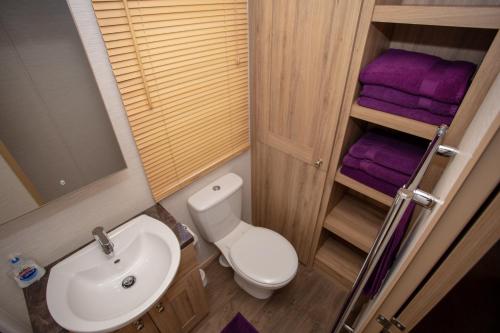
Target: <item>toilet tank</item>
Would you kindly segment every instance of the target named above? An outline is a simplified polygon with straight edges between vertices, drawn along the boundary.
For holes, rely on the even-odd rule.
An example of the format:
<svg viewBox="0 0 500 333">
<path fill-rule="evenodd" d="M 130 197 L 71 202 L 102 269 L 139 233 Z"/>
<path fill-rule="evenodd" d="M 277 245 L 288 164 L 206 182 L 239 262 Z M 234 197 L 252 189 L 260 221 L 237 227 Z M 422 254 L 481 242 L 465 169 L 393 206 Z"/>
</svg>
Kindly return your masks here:
<svg viewBox="0 0 500 333">
<path fill-rule="evenodd" d="M 203 238 L 209 242 L 213 243 L 223 238 L 233 230 L 241 222 L 242 194 L 242 186 L 243 182 L 242 178 L 235 174 L 230 173 L 213 182 L 208 185 L 188 198 L 188 205 L 190 213 L 195 223 Z"/>
</svg>

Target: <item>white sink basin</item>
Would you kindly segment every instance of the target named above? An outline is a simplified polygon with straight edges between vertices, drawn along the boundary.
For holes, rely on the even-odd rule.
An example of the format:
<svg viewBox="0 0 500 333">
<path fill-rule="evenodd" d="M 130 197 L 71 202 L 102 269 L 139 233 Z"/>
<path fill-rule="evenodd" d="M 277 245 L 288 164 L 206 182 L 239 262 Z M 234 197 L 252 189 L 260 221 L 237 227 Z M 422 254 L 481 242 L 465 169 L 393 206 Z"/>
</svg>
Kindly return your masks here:
<svg viewBox="0 0 500 333">
<path fill-rule="evenodd" d="M 115 330 L 135 320 L 147 311 L 164 293 L 176 274 L 180 261 L 180 245 L 172 230 L 158 220 L 142 214 L 111 232 L 109 236 L 114 244 L 114 256 L 106 256 L 96 241 L 60 262 L 51 269 L 46 294 L 49 311 L 58 324 L 72 332 L 106 332 Z M 127 289 L 122 286 L 123 280 L 130 276 L 135 276 L 135 283 Z"/>
</svg>

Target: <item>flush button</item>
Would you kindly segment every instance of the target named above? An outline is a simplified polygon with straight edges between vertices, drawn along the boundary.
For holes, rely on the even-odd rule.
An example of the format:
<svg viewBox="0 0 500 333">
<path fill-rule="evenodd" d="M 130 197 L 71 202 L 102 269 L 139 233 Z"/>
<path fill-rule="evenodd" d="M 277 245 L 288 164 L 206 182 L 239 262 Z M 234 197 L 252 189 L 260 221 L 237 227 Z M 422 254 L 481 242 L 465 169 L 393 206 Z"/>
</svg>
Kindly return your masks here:
<svg viewBox="0 0 500 333">
<path fill-rule="evenodd" d="M 222 188 L 220 186 L 216 185 L 212 187 L 212 190 L 214 191 L 218 191 Z"/>
</svg>

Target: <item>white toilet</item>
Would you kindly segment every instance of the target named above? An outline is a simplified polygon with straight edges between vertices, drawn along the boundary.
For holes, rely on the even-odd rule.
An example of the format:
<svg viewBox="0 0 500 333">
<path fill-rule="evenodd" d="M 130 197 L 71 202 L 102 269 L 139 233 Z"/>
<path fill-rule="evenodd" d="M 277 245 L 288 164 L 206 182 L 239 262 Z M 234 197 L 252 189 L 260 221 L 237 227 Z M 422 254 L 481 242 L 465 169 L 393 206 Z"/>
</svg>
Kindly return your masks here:
<svg viewBox="0 0 500 333">
<path fill-rule="evenodd" d="M 298 267 L 298 258 L 295 249 L 283 236 L 269 229 L 253 226 L 241 220 L 242 190 L 243 181 L 238 175 L 231 173 L 220 178 L 191 196 L 188 200 L 189 210 L 203 238 L 217 246 L 229 264 L 234 270 L 234 278 L 237 284 L 248 293 L 256 298 L 263 299 L 269 298 L 275 290 L 285 286 L 295 277 Z"/>
</svg>

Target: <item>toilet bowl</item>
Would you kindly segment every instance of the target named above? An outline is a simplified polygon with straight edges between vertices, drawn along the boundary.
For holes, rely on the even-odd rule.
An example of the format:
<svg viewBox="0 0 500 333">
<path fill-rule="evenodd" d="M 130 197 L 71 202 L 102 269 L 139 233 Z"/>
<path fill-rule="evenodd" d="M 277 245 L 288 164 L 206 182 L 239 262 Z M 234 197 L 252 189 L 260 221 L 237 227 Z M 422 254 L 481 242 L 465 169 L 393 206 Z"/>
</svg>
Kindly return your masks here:
<svg viewBox="0 0 500 333">
<path fill-rule="evenodd" d="M 278 289 L 286 285 L 293 279 L 296 274 L 298 266 L 298 259 L 294 248 L 283 236 L 269 229 L 253 226 L 242 221 L 236 227 L 230 234 L 214 244 L 221 250 L 222 254 L 234 271 L 234 279 L 239 286 L 251 295 L 260 299 L 265 299 L 271 296 L 274 290 Z"/>
<path fill-rule="evenodd" d="M 266 228 L 256 227 L 241 220 L 242 180 L 238 175 L 231 173 L 218 179 L 193 195 L 188 200 L 189 210 L 198 229 L 204 239 L 216 245 L 228 263 L 234 271 L 234 279 L 241 288 L 254 297 L 261 299 L 269 298 L 275 290 L 284 287 L 295 277 L 298 267 L 298 258 L 295 250 L 288 240 L 276 232 Z"/>
</svg>

